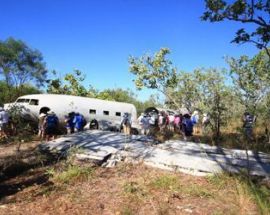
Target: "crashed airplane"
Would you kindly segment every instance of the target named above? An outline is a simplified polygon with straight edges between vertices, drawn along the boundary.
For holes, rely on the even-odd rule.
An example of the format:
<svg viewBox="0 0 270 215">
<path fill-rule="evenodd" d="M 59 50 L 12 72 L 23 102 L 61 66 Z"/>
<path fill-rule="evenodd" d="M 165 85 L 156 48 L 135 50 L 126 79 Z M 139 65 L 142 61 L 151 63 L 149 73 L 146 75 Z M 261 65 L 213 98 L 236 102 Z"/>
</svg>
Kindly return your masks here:
<svg viewBox="0 0 270 215">
<path fill-rule="evenodd" d="M 27 95 L 19 97 L 14 103 L 5 104 L 4 109 L 10 109 L 13 105 L 17 106 L 22 107 L 22 113 L 24 118 L 36 121 L 38 121 L 38 117 L 40 113 L 48 112 L 50 110 L 54 112 L 58 117 L 61 124 L 64 124 L 65 117 L 70 113 L 74 112 L 78 112 L 83 115 L 88 123 L 95 119 L 98 121 L 98 125 L 100 129 L 105 130 L 110 130 L 120 128 L 120 124 L 122 117 L 124 113 L 129 113 L 132 123 L 136 128 L 137 112 L 135 107 L 133 104 L 120 102 L 110 101 L 92 98 L 88 98 L 84 97 L 67 95 L 49 94 L 34 94 L 32 95 Z"/>
</svg>

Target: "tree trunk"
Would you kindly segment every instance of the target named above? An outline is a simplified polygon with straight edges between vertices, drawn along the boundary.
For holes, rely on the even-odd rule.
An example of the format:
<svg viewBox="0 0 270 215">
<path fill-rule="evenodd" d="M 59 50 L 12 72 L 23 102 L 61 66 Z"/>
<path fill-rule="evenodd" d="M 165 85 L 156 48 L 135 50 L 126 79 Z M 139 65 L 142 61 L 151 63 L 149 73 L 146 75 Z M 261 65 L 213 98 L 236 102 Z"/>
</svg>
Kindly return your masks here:
<svg viewBox="0 0 270 215">
<path fill-rule="evenodd" d="M 164 91 L 160 90 L 160 92 L 161 92 L 168 97 L 169 97 L 170 100 L 174 103 L 176 107 L 180 110 L 181 108 L 177 101 L 171 96 L 169 92 Z"/>
</svg>

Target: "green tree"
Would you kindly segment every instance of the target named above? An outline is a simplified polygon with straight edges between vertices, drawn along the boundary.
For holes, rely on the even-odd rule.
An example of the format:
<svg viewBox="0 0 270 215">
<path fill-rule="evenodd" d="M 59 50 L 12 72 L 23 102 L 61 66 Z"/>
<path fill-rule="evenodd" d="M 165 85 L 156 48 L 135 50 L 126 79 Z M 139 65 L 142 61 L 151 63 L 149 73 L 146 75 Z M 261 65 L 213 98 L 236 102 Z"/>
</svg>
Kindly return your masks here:
<svg viewBox="0 0 270 215">
<path fill-rule="evenodd" d="M 258 105 L 266 96 L 270 90 L 270 75 L 269 73 L 270 69 L 270 65 L 269 61 L 265 60 L 265 55 L 263 55 L 264 51 L 251 59 L 246 56 L 242 56 L 238 59 L 232 58 L 226 59 L 230 66 L 230 73 L 234 83 L 236 90 L 241 102 L 246 108 L 249 111 L 255 114 Z"/>
<path fill-rule="evenodd" d="M 200 107 L 203 112 L 209 113 L 212 122 L 212 126 L 214 135 L 218 141 L 221 135 L 221 126 L 224 125 L 227 121 L 229 105 L 231 105 L 227 103 L 232 99 L 231 90 L 225 84 L 225 70 L 219 70 L 211 68 L 210 69 L 206 69 L 194 70 L 194 74 L 196 77 L 196 82 L 200 88 L 198 90 L 201 92 L 200 97 Z"/>
<path fill-rule="evenodd" d="M 84 75 L 80 72 L 82 71 L 76 70 L 73 71 L 75 72 L 66 74 L 64 78 L 64 82 L 59 78 L 53 79 L 49 81 L 47 92 L 49 93 L 60 94 L 72 95 L 81 96 L 88 96 L 88 92 L 86 88 L 84 87 L 82 83 L 85 79 L 85 75 Z M 56 71 L 53 71 L 53 75 L 55 76 L 57 75 Z"/>
<path fill-rule="evenodd" d="M 99 94 L 95 97 L 97 98 L 107 100 L 122 102 L 133 103 L 137 100 L 136 97 L 136 95 L 129 89 L 125 90 L 120 88 L 115 88 L 117 89 L 106 89 L 98 93 Z"/>
<path fill-rule="evenodd" d="M 17 98 L 16 88 L 15 87 L 11 87 L 7 85 L 5 81 L 0 81 L 0 106 L 4 106 L 2 105 L 6 103 L 14 102 Z M 27 84 L 25 84 L 22 89 L 20 95 L 37 94 L 41 93 L 43 91 L 41 91 L 35 87 Z"/>
<path fill-rule="evenodd" d="M 201 98 L 198 80 L 194 73 L 189 72 L 185 72 L 181 71 L 177 76 L 177 85 L 174 89 L 170 88 L 169 90 L 171 90 L 171 94 L 174 98 L 175 101 L 180 105 L 187 108 L 188 110 L 192 111 L 195 109 L 200 109 L 200 98 Z M 168 104 L 168 102 L 166 102 L 169 107 L 174 109 L 178 107 L 172 103 Z"/>
<path fill-rule="evenodd" d="M 139 58 L 133 57 L 129 57 L 129 71 L 135 75 L 136 75 L 136 79 L 134 81 L 136 88 L 140 90 L 144 88 L 155 89 L 162 93 L 172 102 L 179 108 L 179 104 L 174 98 L 171 93 L 171 89 L 175 88 L 177 85 L 177 71 L 175 67 L 173 67 L 172 62 L 165 57 L 171 52 L 168 48 L 161 48 L 158 52 L 154 54 L 154 56 L 145 55 Z"/>
<path fill-rule="evenodd" d="M 226 59 L 230 66 L 231 74 L 235 87 L 235 92 L 239 99 L 241 104 L 244 105 L 246 110 L 252 113 L 257 116 L 259 122 L 262 121 L 262 126 L 264 126 L 269 141 L 270 139 L 270 133 L 269 135 L 270 127 L 269 128 L 270 120 L 270 114 L 269 110 L 270 100 L 270 61 L 268 61 L 266 51 L 262 51 L 251 59 L 246 56 L 242 56 L 238 59 L 232 58 Z"/>
<path fill-rule="evenodd" d="M 8 38 L 8 39 L 4 41 L 0 41 L 0 76 L 2 76 L 8 87 L 10 91 L 13 86 L 15 89 L 16 96 L 20 96 L 26 83 L 28 84 L 30 83 L 36 86 L 44 86 L 45 82 L 46 82 L 47 72 L 43 59 L 42 55 L 38 50 L 32 49 L 23 42 L 19 40 L 16 40 L 12 38 Z"/>
<path fill-rule="evenodd" d="M 101 91 L 94 97 L 96 98 L 113 101 L 124 102 L 134 104 L 139 114 L 145 111 L 146 108 L 151 107 L 160 107 L 161 105 L 157 100 L 157 98 L 153 95 L 150 96 L 149 99 L 143 102 L 138 100 L 137 96 L 134 92 L 129 89 L 125 89 L 118 88 L 114 89 L 106 89 L 102 91 Z"/>
<path fill-rule="evenodd" d="M 201 18 L 208 21 L 213 22 L 218 22 L 226 20 L 240 22 L 246 24 L 251 24 L 255 27 L 253 31 L 248 32 L 243 28 L 239 29 L 236 33 L 236 35 L 232 42 L 239 43 L 245 43 L 247 42 L 255 44 L 259 49 L 264 49 L 268 56 L 268 60 L 270 60 L 270 52 L 268 48 L 267 49 L 270 39 L 270 0 L 236 0 L 232 1 L 218 0 L 205 0 L 206 10 Z"/>
</svg>

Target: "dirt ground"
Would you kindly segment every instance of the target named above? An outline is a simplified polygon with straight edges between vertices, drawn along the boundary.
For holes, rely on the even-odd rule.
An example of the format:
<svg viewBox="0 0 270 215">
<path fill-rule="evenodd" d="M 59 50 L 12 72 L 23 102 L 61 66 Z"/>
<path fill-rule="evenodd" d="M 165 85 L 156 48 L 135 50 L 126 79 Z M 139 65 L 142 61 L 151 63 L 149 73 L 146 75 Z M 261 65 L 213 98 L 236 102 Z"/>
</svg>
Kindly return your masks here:
<svg viewBox="0 0 270 215">
<path fill-rule="evenodd" d="M 0 214 L 96 214 L 174 214 L 260 214 L 257 206 L 253 198 L 241 184 L 241 183 L 232 178 L 221 179 L 217 177 L 197 177 L 184 174 L 164 171 L 152 168 L 139 164 L 134 165 L 130 164 L 122 163 L 113 168 L 91 167 L 93 171 L 88 177 L 77 177 L 76 180 L 62 181 L 56 180 L 52 173 L 64 171 L 62 167 L 65 162 L 61 161 L 51 163 L 44 161 L 44 157 L 38 152 L 36 148 L 39 142 L 31 142 L 23 146 L 21 154 L 16 152 L 16 145 L 1 146 L 0 159 L 2 163 L 6 160 L 13 158 L 18 161 L 9 166 L 2 167 L 2 174 L 0 178 Z"/>
</svg>

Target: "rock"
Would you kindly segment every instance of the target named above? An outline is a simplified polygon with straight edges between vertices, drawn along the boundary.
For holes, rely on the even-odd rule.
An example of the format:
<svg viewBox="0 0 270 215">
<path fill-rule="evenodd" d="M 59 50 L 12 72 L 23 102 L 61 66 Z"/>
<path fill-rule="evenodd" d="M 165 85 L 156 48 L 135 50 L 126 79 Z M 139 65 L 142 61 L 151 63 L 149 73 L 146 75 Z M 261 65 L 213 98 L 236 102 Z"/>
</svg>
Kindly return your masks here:
<svg viewBox="0 0 270 215">
<path fill-rule="evenodd" d="M 187 208 L 183 210 L 188 213 L 192 213 L 193 211 L 191 209 Z"/>
<path fill-rule="evenodd" d="M 270 188 L 270 177 L 265 177 L 261 182 L 260 184 L 266 186 L 269 190 Z"/>
</svg>

